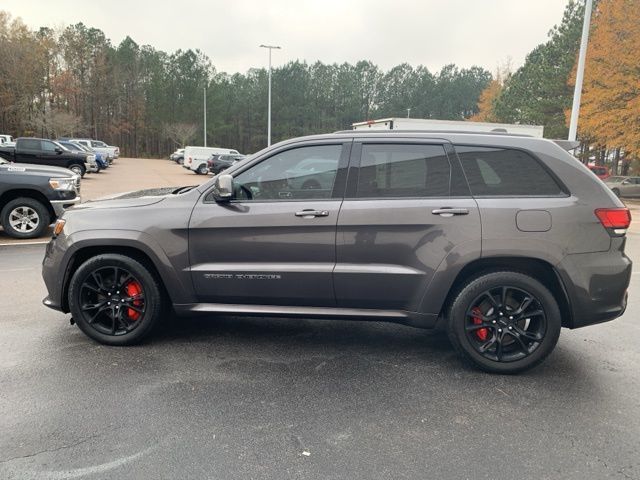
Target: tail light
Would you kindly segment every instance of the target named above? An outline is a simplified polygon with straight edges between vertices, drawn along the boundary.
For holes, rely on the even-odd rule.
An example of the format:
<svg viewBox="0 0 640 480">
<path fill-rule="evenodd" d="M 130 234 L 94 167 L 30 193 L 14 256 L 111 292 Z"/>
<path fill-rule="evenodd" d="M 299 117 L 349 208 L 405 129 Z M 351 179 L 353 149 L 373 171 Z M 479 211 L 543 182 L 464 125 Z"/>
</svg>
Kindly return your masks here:
<svg viewBox="0 0 640 480">
<path fill-rule="evenodd" d="M 598 218 L 603 226 L 611 233 L 617 236 L 624 235 L 631 222 L 631 214 L 629 208 L 603 208 L 595 210 L 595 214 Z"/>
</svg>

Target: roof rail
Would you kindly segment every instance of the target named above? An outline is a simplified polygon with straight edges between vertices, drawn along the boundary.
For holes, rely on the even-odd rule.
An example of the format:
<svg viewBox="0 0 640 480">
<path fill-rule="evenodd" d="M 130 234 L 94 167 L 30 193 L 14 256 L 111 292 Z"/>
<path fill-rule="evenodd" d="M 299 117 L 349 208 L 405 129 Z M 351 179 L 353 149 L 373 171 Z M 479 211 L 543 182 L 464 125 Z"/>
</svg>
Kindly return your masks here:
<svg viewBox="0 0 640 480">
<path fill-rule="evenodd" d="M 377 129 L 362 130 L 358 129 L 354 129 L 350 130 L 341 130 L 332 133 L 337 134 L 365 134 L 369 135 L 374 134 L 382 134 L 409 133 L 416 134 L 414 133 L 433 134 L 459 134 L 482 135 L 492 135 L 514 137 L 523 137 L 534 138 L 533 136 L 525 134 L 511 133 L 507 133 L 503 131 L 489 131 L 485 132 L 460 130 L 399 130 Z"/>
</svg>

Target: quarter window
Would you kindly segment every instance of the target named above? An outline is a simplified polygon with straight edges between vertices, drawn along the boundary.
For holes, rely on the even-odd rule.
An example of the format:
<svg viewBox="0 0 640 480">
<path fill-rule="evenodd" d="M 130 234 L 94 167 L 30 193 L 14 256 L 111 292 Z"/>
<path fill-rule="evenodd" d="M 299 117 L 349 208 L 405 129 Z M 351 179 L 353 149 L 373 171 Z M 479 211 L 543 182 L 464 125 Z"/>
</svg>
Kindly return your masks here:
<svg viewBox="0 0 640 480">
<path fill-rule="evenodd" d="M 234 180 L 235 198 L 245 200 L 290 200 L 331 198 L 342 150 L 342 145 L 323 145 L 294 148 L 274 155 L 238 175 Z"/>
<path fill-rule="evenodd" d="M 356 196 L 360 198 L 401 197 L 441 197 L 450 195 L 451 167 L 443 147 L 439 145 L 411 144 L 363 144 Z"/>
<path fill-rule="evenodd" d="M 558 196 L 564 193 L 559 185 L 550 174 L 537 160 L 527 153 L 519 150 L 468 146 L 456 146 L 455 148 L 461 161 L 472 195 L 477 196 Z"/>
</svg>

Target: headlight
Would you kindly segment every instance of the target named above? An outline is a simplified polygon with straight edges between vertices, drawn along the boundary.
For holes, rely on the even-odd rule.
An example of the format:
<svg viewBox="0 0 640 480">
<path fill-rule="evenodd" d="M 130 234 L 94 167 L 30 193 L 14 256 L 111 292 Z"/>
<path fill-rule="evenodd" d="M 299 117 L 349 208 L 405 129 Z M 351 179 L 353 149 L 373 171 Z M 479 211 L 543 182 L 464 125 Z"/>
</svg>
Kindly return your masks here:
<svg viewBox="0 0 640 480">
<path fill-rule="evenodd" d="M 75 177 L 67 177 L 65 178 L 51 178 L 49 181 L 50 186 L 55 190 L 62 191 L 71 191 L 75 190 Z"/>
</svg>

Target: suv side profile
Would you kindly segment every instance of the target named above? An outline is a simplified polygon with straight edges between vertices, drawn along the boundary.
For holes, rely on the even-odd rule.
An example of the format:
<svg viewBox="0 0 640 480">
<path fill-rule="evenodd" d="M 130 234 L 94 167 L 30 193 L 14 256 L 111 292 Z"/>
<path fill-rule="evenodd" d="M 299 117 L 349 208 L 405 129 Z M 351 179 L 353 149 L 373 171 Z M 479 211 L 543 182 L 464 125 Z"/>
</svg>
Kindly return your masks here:
<svg viewBox="0 0 640 480">
<path fill-rule="evenodd" d="M 147 336 L 170 304 L 177 314 L 222 314 L 386 320 L 423 328 L 445 327 L 453 346 L 467 361 L 489 372 L 514 373 L 533 367 L 551 354 L 562 327 L 576 328 L 620 317 L 625 310 L 632 263 L 623 251 L 631 215 L 616 196 L 585 167 L 552 140 L 502 134 L 348 131 L 289 140 L 265 149 L 200 186 L 124 197 L 79 205 L 59 220 L 43 261 L 43 276 L 49 293 L 44 305 L 72 314 L 76 324 L 92 339 L 108 345 L 132 345 Z M 322 177 L 313 188 L 304 187 L 306 178 Z"/>
</svg>

